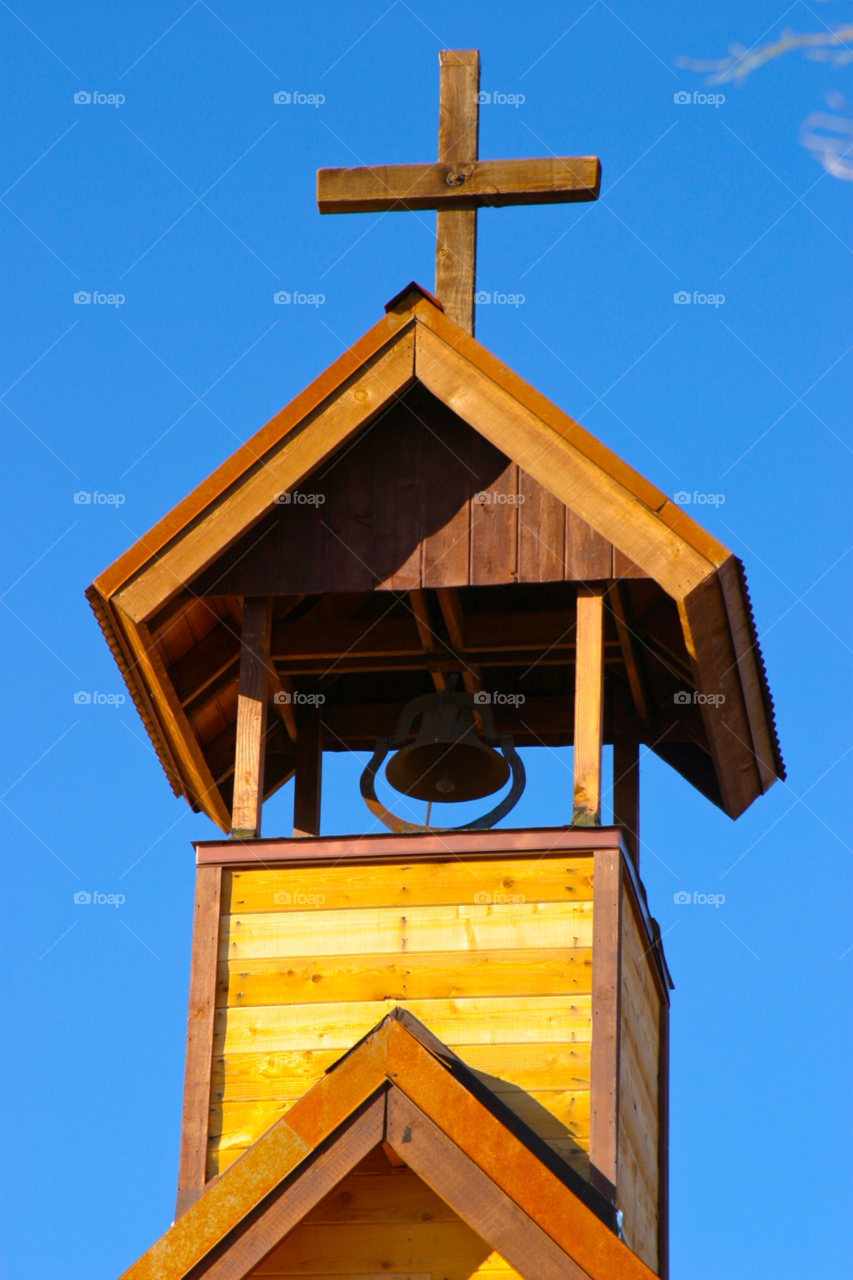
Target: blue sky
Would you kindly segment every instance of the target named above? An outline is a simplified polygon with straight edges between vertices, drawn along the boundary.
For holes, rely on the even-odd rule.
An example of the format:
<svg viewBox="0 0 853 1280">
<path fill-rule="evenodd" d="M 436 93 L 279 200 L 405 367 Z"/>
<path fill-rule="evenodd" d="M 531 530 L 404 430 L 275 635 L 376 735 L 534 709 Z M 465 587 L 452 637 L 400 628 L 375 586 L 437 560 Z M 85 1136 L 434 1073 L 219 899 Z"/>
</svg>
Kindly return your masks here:
<svg viewBox="0 0 853 1280">
<path fill-rule="evenodd" d="M 477 338 L 665 491 L 720 496 L 697 514 L 745 562 L 790 776 L 734 825 L 652 756 L 643 759 L 643 873 L 673 974 L 671 1203 L 673 1274 L 684 1280 L 850 1275 L 851 859 L 850 517 L 851 185 L 828 175 L 797 137 L 813 112 L 843 115 L 844 69 L 793 54 L 714 90 L 677 59 L 723 57 L 727 48 L 847 19 L 847 5 L 638 4 L 380 3 L 129 5 L 25 0 L 1 7 L 6 121 L 2 190 L 6 340 L 2 356 L 3 499 L 4 783 L 6 1251 L 8 1275 L 71 1279 L 116 1276 L 171 1223 L 176 1177 L 193 887 L 191 840 L 216 833 L 172 796 L 130 702 L 75 705 L 76 691 L 125 692 L 82 593 L 89 581 L 377 319 L 385 302 L 413 277 L 433 287 L 433 215 L 319 217 L 314 200 L 317 167 L 430 160 L 436 153 L 439 48 L 479 47 L 483 90 L 525 99 L 481 108 L 481 157 L 599 154 L 605 178 L 597 205 L 485 211 L 480 217 L 479 288 L 525 299 L 478 308 Z M 570 751 L 527 753 L 529 788 L 512 824 L 565 823 L 570 812 Z M 325 768 L 324 831 L 362 830 L 356 759 L 333 756 Z M 267 807 L 265 833 L 288 832 L 290 786 Z M 125 896 L 122 906 L 75 907 L 78 889 Z M 720 907 L 675 905 L 678 890 L 725 895 Z M 320 306 L 275 306 L 280 290 L 324 295 Z M 273 102 L 281 91 L 325 97 L 323 104 Z M 677 292 L 717 297 L 717 303 L 675 303 Z M 75 505 L 80 490 L 117 499 Z M 725 95 L 722 103 L 693 102 L 693 91 Z M 114 300 L 74 304 L 80 290 Z M 74 102 L 79 93 L 125 100 Z"/>
</svg>

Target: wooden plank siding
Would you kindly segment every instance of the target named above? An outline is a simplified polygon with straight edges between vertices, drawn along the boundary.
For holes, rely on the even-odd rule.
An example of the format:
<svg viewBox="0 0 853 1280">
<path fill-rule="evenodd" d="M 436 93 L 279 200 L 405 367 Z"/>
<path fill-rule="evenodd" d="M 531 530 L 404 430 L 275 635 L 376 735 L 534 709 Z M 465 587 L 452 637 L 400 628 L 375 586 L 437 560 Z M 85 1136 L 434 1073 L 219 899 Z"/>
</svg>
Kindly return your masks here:
<svg viewBox="0 0 853 1280">
<path fill-rule="evenodd" d="M 199 854 L 223 858 L 211 1070 L 206 1116 L 207 1180 L 224 1171 L 322 1080 L 332 1066 L 396 1007 L 403 1006 L 461 1059 L 490 1090 L 584 1178 L 592 1178 L 623 1212 L 626 1244 L 654 1271 L 666 1254 L 660 1200 L 666 1177 L 663 1023 L 667 981 L 636 876 L 612 833 L 589 831 L 587 846 L 563 830 L 391 841 L 374 850 L 333 840 L 265 841 L 233 851 L 221 843 Z M 358 1272 L 371 1275 L 373 1236 L 344 1214 L 348 1231 L 326 1256 L 324 1234 L 300 1224 L 295 1252 L 277 1251 L 256 1274 L 348 1274 L 342 1258 L 359 1259 Z M 415 1255 L 405 1252 L 391 1229 L 383 1273 L 417 1274 L 417 1255 L 429 1273 L 458 1247 L 467 1259 L 470 1236 L 440 1242 L 426 1231 Z M 504 1264 L 487 1252 L 470 1268 L 470 1275 L 500 1272 Z M 371 1211 L 363 1222 L 389 1228 L 400 1221 L 396 1208 L 388 1223 Z M 384 1178 L 397 1177 L 381 1153 L 371 1159 Z"/>
<path fill-rule="evenodd" d="M 654 974 L 647 941 L 634 912 L 627 886 L 623 878 L 621 922 L 620 1057 L 619 1081 L 617 1202 L 623 1213 L 623 1232 L 626 1242 L 653 1270 L 658 1271 L 659 1247 L 659 1203 L 661 1164 L 667 1158 L 660 1150 L 660 1121 L 659 1112 L 661 1055 L 660 1032 L 662 999 Z"/>
<path fill-rule="evenodd" d="M 320 1078 L 326 1069 L 398 1004 L 407 1008 L 466 1062 L 522 1118 L 581 1173 L 588 1174 L 589 1108 L 589 1055 L 592 977 L 592 854 L 553 850 L 535 858 L 496 853 L 494 858 L 372 865 L 234 867 L 224 870 L 208 1152 L 208 1178 L 223 1170 Z"/>
<path fill-rule="evenodd" d="M 609 579 L 614 575 L 615 552 L 611 544 L 422 386 L 414 386 L 350 444 L 303 483 L 291 502 L 277 506 L 192 584 L 196 595 L 300 594 L 523 583 Z M 621 577 L 647 576 L 622 555 L 617 566 Z"/>
</svg>

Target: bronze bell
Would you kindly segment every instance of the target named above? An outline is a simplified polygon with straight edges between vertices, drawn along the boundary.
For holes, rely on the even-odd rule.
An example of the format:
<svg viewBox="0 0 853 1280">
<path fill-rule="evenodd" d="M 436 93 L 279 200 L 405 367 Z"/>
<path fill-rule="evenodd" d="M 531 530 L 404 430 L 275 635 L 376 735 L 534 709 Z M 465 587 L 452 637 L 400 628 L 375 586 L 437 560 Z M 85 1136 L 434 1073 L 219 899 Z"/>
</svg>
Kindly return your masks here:
<svg viewBox="0 0 853 1280">
<path fill-rule="evenodd" d="M 420 729 L 415 742 L 399 749 L 386 768 L 386 781 L 404 795 L 435 803 L 453 803 L 478 799 L 498 791 L 508 780 L 511 771 L 505 758 L 478 737 L 470 696 L 446 692 L 426 696 Z"/>
</svg>

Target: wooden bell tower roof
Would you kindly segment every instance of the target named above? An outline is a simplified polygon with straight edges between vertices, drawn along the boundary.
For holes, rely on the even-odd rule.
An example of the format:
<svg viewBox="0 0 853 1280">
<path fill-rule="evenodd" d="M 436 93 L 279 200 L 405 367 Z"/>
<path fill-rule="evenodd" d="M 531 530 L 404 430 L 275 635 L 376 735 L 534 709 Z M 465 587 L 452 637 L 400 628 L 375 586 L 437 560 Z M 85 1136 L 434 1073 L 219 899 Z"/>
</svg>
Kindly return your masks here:
<svg viewBox="0 0 853 1280">
<path fill-rule="evenodd" d="M 454 323 L 431 294 L 412 283 L 388 304 L 383 318 L 102 574 L 86 592 L 176 794 L 230 830 L 243 598 L 272 598 L 270 711 L 264 795 L 294 774 L 296 726 L 292 703 L 273 695 L 323 691 L 323 750 L 368 750 L 379 733 L 391 733 L 403 703 L 459 675 L 467 689 L 524 695 L 524 706 L 494 705 L 499 726 L 523 746 L 571 744 L 573 736 L 576 603 L 579 584 L 598 583 L 606 593 L 604 740 L 631 731 L 734 819 L 785 773 L 741 562 L 670 500 Z"/>
</svg>

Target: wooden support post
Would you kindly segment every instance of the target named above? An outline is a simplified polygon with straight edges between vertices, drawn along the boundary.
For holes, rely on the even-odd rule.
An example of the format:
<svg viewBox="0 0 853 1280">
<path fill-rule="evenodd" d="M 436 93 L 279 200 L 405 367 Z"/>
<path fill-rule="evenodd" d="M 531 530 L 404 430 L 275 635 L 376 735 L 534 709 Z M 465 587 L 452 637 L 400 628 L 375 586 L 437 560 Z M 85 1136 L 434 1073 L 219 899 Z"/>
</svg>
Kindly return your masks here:
<svg viewBox="0 0 853 1280">
<path fill-rule="evenodd" d="M 432 629 L 428 601 L 425 591 L 421 589 L 413 589 L 409 591 L 409 600 L 415 619 L 420 640 L 423 649 L 428 659 L 431 655 L 443 658 L 448 656 L 445 648 L 439 642 Z M 434 668 L 430 674 L 437 691 L 443 691 L 449 686 L 444 673 Z"/>
<path fill-rule="evenodd" d="M 246 597 L 243 604 L 233 804 L 232 813 L 232 835 L 242 838 L 260 837 L 264 779 L 264 762 L 269 684 L 272 602 L 270 597 Z"/>
<path fill-rule="evenodd" d="M 475 50 L 442 50 L 440 54 L 440 109 L 438 155 L 439 162 L 458 167 L 459 177 L 451 170 L 446 179 L 448 186 L 463 185 L 467 175 L 465 167 L 478 160 L 478 131 L 479 53 Z M 474 336 L 474 295 L 475 289 L 477 216 L 476 209 L 437 212 L 436 249 L 436 293 L 450 319 Z"/>
<path fill-rule="evenodd" d="M 175 1217 L 180 1217 L 201 1195 L 205 1187 L 215 1015 L 222 872 L 220 865 L 198 866 L 196 874 L 195 907 L 190 978 L 189 1004 L 178 1187 Z"/>
<path fill-rule="evenodd" d="M 322 770 L 322 750 L 323 736 L 320 707 L 301 704 L 297 708 L 296 764 L 294 798 L 294 821 L 293 834 L 294 838 L 316 836 L 320 834 L 320 813 Z"/>
<path fill-rule="evenodd" d="M 622 836 L 628 853 L 637 871 L 639 867 L 639 743 L 636 737 L 620 734 L 614 736 L 613 755 L 613 823 L 621 828 Z"/>
<path fill-rule="evenodd" d="M 601 770 L 603 723 L 603 673 L 604 669 L 603 622 L 603 584 L 579 586 L 577 600 L 575 690 L 573 826 L 600 826 L 601 814 Z"/>
<path fill-rule="evenodd" d="M 619 1124 L 622 945 L 622 860 L 620 851 L 612 848 L 595 851 L 593 872 L 592 1027 L 590 1054 L 590 1177 L 593 1185 L 612 1202 L 616 1202 L 617 1185 Z"/>
</svg>

